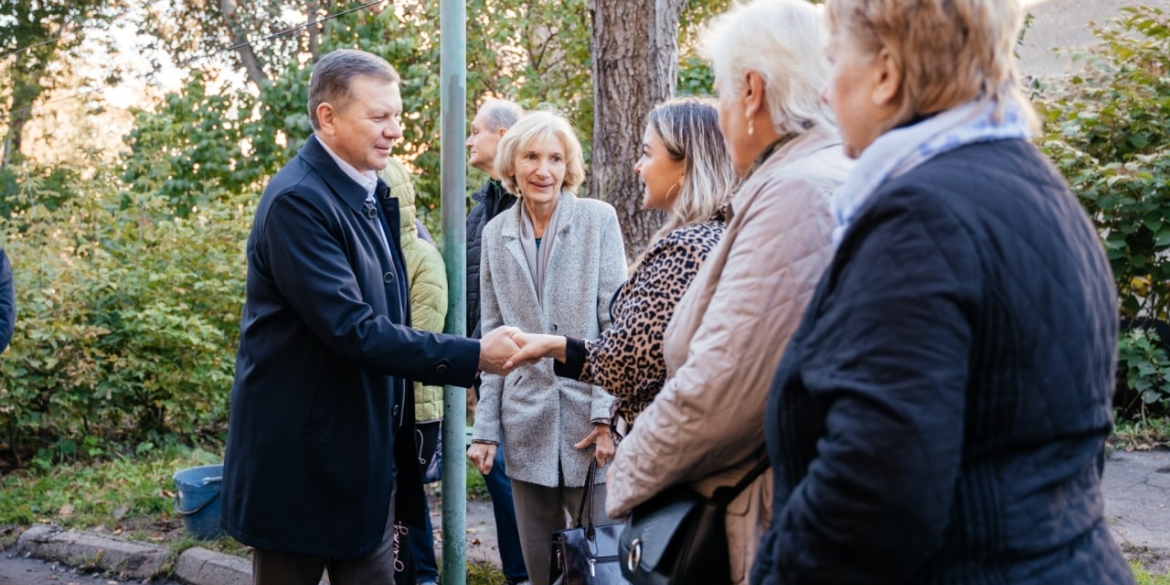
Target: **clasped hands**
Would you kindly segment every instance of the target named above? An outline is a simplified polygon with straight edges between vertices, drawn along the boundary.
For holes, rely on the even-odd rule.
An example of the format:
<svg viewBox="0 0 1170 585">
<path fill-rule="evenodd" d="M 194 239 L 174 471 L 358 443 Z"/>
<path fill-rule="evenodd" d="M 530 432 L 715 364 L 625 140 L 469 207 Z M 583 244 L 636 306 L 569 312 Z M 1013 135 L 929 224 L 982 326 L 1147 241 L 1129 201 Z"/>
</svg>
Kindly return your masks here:
<svg viewBox="0 0 1170 585">
<path fill-rule="evenodd" d="M 505 375 L 520 365 L 533 364 L 547 356 L 564 361 L 566 342 L 563 336 L 525 333 L 516 327 L 502 326 L 494 329 L 482 337 L 481 344 L 479 370 L 499 375 Z"/>
</svg>

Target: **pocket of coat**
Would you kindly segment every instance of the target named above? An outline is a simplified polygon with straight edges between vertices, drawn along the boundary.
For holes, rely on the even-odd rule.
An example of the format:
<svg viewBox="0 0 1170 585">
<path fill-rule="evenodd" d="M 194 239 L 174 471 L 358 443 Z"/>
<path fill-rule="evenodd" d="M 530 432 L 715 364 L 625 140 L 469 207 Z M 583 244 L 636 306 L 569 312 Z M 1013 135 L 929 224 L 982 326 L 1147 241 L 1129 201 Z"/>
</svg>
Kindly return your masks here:
<svg viewBox="0 0 1170 585">
<path fill-rule="evenodd" d="M 330 400 L 327 389 L 316 388 L 303 433 L 318 438 L 323 439 L 328 436 L 328 430 L 332 427 L 336 411 L 336 400 Z"/>
</svg>

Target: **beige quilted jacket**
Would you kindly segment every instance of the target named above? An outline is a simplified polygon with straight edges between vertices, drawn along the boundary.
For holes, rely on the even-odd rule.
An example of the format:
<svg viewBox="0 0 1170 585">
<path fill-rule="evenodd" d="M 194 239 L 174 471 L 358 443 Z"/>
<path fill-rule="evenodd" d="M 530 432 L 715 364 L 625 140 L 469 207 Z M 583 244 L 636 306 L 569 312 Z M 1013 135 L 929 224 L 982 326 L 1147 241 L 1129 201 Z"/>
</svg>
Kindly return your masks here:
<svg viewBox="0 0 1170 585">
<path fill-rule="evenodd" d="M 832 257 L 830 197 L 851 169 L 834 131 L 815 129 L 775 150 L 745 181 L 733 198 L 724 239 L 709 257 L 678 306 L 664 337 L 664 352 L 668 379 L 662 391 L 644 412 L 618 448 L 607 496 L 607 511 L 612 518 L 626 515 L 633 507 L 669 487 L 687 481 L 708 497 L 718 486 L 735 484 L 755 462 L 751 455 L 763 445 L 763 413 L 770 382 L 784 348 L 797 327 L 820 276 Z M 759 541 L 771 518 L 772 482 L 770 470 L 746 489 L 729 507 L 727 521 L 733 583 L 746 583 Z"/>
</svg>

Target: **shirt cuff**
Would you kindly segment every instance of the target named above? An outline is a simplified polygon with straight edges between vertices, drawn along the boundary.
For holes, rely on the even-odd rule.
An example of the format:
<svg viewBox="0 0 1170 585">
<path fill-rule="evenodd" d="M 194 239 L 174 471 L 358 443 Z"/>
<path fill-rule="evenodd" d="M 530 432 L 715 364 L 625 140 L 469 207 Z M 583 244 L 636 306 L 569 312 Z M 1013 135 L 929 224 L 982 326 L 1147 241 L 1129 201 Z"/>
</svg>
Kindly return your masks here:
<svg viewBox="0 0 1170 585">
<path fill-rule="evenodd" d="M 554 372 L 557 376 L 576 380 L 580 379 L 585 363 L 587 356 L 587 349 L 584 340 L 571 337 L 566 337 L 566 361 L 563 363 L 554 359 Z"/>
</svg>

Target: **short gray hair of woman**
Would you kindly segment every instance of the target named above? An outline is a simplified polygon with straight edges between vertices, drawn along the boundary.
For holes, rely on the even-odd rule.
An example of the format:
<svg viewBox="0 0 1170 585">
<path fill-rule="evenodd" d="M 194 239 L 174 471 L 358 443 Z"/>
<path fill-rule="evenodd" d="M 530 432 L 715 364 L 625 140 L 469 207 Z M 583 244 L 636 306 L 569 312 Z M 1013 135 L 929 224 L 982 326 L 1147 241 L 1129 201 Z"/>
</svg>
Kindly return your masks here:
<svg viewBox="0 0 1170 585">
<path fill-rule="evenodd" d="M 756 71 L 764 82 L 767 108 L 778 134 L 801 133 L 815 126 L 833 126 L 833 116 L 827 105 L 822 102 L 820 95 L 829 78 L 830 66 L 823 51 L 826 41 L 820 10 L 804 0 L 755 0 L 747 4 L 737 6 L 711 20 L 706 26 L 701 39 L 701 52 L 712 65 L 720 90 L 734 93 L 742 90 L 746 71 Z"/>
<path fill-rule="evenodd" d="M 671 159 L 684 162 L 683 182 L 672 206 L 667 220 L 651 239 L 651 246 L 674 229 L 707 220 L 729 199 L 738 180 L 719 127 L 717 102 L 711 99 L 683 97 L 669 100 L 656 106 L 647 116 L 647 127 L 658 136 Z M 641 255 L 631 268 L 631 273 L 641 262 Z"/>
<path fill-rule="evenodd" d="M 342 110 L 353 98 L 351 81 L 360 76 L 367 76 L 392 84 L 399 83 L 400 77 L 394 68 L 384 59 L 368 52 L 346 49 L 329 52 L 316 63 L 311 74 L 308 109 L 311 125 L 314 130 L 320 129 L 317 113 L 318 106 L 323 103 L 331 103 L 336 110 Z"/>
<path fill-rule="evenodd" d="M 949 109 L 975 99 L 995 100 L 1001 97 L 1015 98 L 1032 124 L 1036 125 L 1035 115 L 1021 89 L 1013 50 L 1024 19 L 1018 0 L 827 0 L 827 21 L 832 34 L 844 36 L 863 50 L 876 56 L 884 47 L 900 68 L 902 75 L 901 105 L 898 112 L 888 124 L 893 127 L 917 117 Z"/>
<path fill-rule="evenodd" d="M 501 183 L 508 192 L 519 197 L 524 196 L 519 191 L 515 175 L 515 161 L 534 140 L 552 137 L 556 139 L 564 149 L 566 168 L 562 189 L 574 194 L 585 178 L 583 154 L 580 142 L 569 121 L 562 115 L 554 111 L 541 109 L 525 113 L 501 138 L 494 163 L 496 173 L 501 179 Z"/>
</svg>

